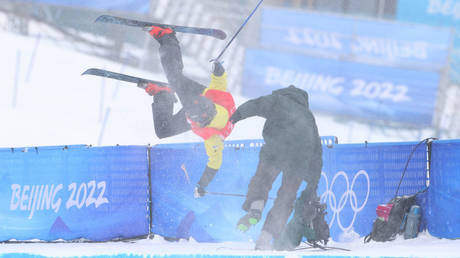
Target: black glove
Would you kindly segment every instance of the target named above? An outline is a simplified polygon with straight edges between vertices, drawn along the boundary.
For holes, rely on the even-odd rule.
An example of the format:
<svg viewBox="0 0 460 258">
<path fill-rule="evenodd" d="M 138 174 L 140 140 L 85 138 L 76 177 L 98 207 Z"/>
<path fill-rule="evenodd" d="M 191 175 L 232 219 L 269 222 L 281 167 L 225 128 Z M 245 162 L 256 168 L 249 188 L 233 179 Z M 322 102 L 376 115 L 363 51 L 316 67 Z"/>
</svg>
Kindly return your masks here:
<svg viewBox="0 0 460 258">
<path fill-rule="evenodd" d="M 205 190 L 209 183 L 212 181 L 216 174 L 218 170 L 216 169 L 211 168 L 207 166 L 206 167 L 196 187 L 195 186 L 194 197 L 197 198 L 204 196 L 206 194 L 206 190 Z"/>
<path fill-rule="evenodd" d="M 222 76 L 224 74 L 225 70 L 222 65 L 219 61 L 213 61 L 212 66 L 212 73 L 216 76 Z"/>
<path fill-rule="evenodd" d="M 230 118 L 229 121 L 233 124 L 235 124 L 242 119 L 240 112 L 237 109 Z"/>
<path fill-rule="evenodd" d="M 206 196 L 206 192 L 205 188 L 204 188 L 199 185 L 197 185 L 194 190 L 194 197 L 196 198 L 200 198 L 204 196 L 205 194 Z"/>
</svg>

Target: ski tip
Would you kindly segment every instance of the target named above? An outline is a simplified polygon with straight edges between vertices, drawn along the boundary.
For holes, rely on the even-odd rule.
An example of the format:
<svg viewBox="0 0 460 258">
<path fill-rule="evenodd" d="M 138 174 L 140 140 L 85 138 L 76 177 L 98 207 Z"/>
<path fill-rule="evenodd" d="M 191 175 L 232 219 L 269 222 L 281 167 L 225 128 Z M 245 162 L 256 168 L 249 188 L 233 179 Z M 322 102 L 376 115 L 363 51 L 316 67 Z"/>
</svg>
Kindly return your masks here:
<svg viewBox="0 0 460 258">
<path fill-rule="evenodd" d="M 82 75 L 91 74 L 94 69 L 95 68 L 91 68 L 89 69 L 88 69 L 81 74 Z"/>
<path fill-rule="evenodd" d="M 107 15 L 101 15 L 97 17 L 94 22 L 106 22 L 109 16 Z"/>
<path fill-rule="evenodd" d="M 227 36 L 225 32 L 221 30 L 216 30 L 215 37 L 221 40 L 222 40 L 226 39 Z"/>
</svg>

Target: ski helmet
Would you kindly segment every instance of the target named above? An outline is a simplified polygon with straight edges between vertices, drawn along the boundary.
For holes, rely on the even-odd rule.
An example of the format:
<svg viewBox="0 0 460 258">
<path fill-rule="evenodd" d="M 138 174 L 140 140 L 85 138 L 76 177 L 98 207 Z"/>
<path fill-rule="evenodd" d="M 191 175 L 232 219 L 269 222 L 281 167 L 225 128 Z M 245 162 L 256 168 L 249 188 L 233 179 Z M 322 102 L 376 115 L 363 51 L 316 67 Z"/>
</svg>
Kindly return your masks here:
<svg viewBox="0 0 460 258">
<path fill-rule="evenodd" d="M 190 104 L 186 108 L 186 114 L 189 119 L 194 122 L 198 123 L 200 127 L 204 127 L 208 125 L 212 120 L 217 113 L 216 108 L 213 102 L 209 99 L 203 96 L 198 96 L 192 100 Z"/>
</svg>

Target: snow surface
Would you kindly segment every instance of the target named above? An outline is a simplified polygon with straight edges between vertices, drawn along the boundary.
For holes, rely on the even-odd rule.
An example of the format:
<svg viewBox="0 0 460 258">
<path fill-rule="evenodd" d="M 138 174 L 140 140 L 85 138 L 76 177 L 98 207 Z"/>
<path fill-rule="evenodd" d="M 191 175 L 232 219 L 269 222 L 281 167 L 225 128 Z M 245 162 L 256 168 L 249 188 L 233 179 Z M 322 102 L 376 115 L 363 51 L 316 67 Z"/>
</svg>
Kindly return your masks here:
<svg viewBox="0 0 460 258">
<path fill-rule="evenodd" d="M 132 85 L 93 76 L 81 76 L 82 72 L 89 68 L 101 68 L 156 80 L 164 80 L 163 74 L 152 74 L 95 57 L 75 52 L 63 44 L 59 45 L 44 37 L 26 37 L 0 30 L 1 45 L 0 57 L 0 147 L 42 146 L 79 144 L 104 145 L 140 145 L 179 142 L 196 142 L 201 140 L 194 135 L 189 133 L 161 140 L 154 135 L 150 106 L 152 99 L 141 90 Z M 439 239 L 431 236 L 427 233 L 422 233 L 418 238 L 410 240 L 398 239 L 392 242 L 363 244 L 362 238 L 346 243 L 332 243 L 328 245 L 343 247 L 353 250 L 352 252 L 340 251 L 319 251 L 305 250 L 293 252 L 269 252 L 253 251 L 253 243 L 212 243 L 206 244 L 193 241 L 168 242 L 157 236 L 153 239 L 138 240 L 133 243 L 118 242 L 100 243 L 0 243 L 0 254 L 23 253 L 50 256 L 83 256 L 128 254 L 151 255 L 164 255 L 177 254 L 181 256 L 198 254 L 255 255 L 282 255 L 293 257 L 308 255 L 348 256 L 435 257 L 460 257 L 460 240 Z M 430 131 L 415 134 L 409 131 L 399 130 L 392 132 L 373 131 L 369 125 L 346 122 L 338 122 L 331 117 L 317 116 L 320 134 L 338 136 L 340 142 L 386 141 L 419 140 L 425 137 L 432 136 Z M 243 121 L 238 124 L 229 139 L 260 139 L 264 120 L 256 118 Z M 235 96 L 238 105 L 246 100 L 239 96 Z M 36 31 L 47 29 L 38 27 Z"/>
<path fill-rule="evenodd" d="M 370 257 L 460 257 L 460 240 L 455 240 L 437 239 L 424 232 L 414 239 L 404 240 L 402 236 L 391 242 L 372 242 L 364 244 L 362 238 L 349 243 L 342 243 L 332 242 L 327 245 L 332 246 L 350 249 L 352 251 L 332 250 L 325 251 L 316 249 L 309 249 L 293 251 L 255 251 L 253 243 L 232 242 L 216 243 L 199 243 L 192 240 L 188 241 L 184 240 L 177 242 L 169 242 L 158 236 L 153 239 L 144 239 L 128 242 L 86 243 L 26 243 L 0 244 L 0 254 L 23 253 L 36 255 L 60 257 L 65 256 L 97 256 L 140 255 L 160 256 L 175 255 L 182 257 L 190 256 L 190 257 L 202 255 L 231 256 L 274 256 L 297 257 L 307 256 Z M 299 248 L 307 246 L 303 243 Z"/>
</svg>

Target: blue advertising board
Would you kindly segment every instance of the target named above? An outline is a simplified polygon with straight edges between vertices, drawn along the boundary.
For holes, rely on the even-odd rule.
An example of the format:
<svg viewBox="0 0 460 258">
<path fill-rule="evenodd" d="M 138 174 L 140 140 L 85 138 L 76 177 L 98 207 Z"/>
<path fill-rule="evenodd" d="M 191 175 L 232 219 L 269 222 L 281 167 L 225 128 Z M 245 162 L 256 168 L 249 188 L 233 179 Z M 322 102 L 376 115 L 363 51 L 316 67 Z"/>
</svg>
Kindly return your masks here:
<svg viewBox="0 0 460 258">
<path fill-rule="evenodd" d="M 135 146 L 102 147 L 90 148 L 84 146 L 57 146 L 51 147 L 0 149 L 0 188 L 4 189 L 0 193 L 0 216 L 2 220 L 0 227 L 0 240 L 28 240 L 32 239 L 49 240 L 63 239 L 68 240 L 81 238 L 98 241 L 147 235 L 149 226 L 149 192 L 147 147 Z"/>
<path fill-rule="evenodd" d="M 457 32 L 453 34 L 452 47 L 455 48 L 460 48 L 460 38 L 458 32 L 460 28 L 460 0 L 419 0 L 415 1 L 409 0 L 399 0 L 397 3 L 397 19 L 401 21 L 438 26 L 448 28 Z M 457 50 L 453 50 L 451 57 L 451 64 L 450 77 L 453 81 L 458 83 L 459 79 L 458 67 L 460 58 Z"/>
<path fill-rule="evenodd" d="M 71 240 L 80 238 L 97 241 L 142 236 L 152 233 L 173 238 L 193 238 L 200 242 L 244 241 L 256 239 L 279 187 L 281 178 L 276 179 L 261 220 L 253 229 L 244 234 L 236 230 L 235 224 L 244 213 L 241 207 L 249 181 L 256 170 L 262 140 L 227 141 L 224 150 L 224 162 L 221 169 L 208 188 L 209 194 L 199 199 L 193 198 L 193 188 L 200 177 L 207 159 L 202 143 L 157 145 L 153 147 L 143 146 L 90 147 L 82 145 L 23 148 L 0 148 L 0 188 L 0 216 L 3 222 L 0 226 L 0 241 L 37 239 L 44 240 L 66 239 Z M 347 241 L 366 235 L 371 231 L 377 205 L 386 203 L 395 196 L 418 194 L 417 201 L 423 212 L 421 229 L 427 228 L 433 236 L 449 238 L 458 238 L 460 196 L 458 184 L 459 180 L 460 140 L 432 141 L 430 174 L 427 178 L 427 146 L 421 142 L 374 143 L 358 144 L 336 144 L 335 137 L 322 137 L 323 151 L 323 168 L 317 192 L 323 202 L 327 204 L 327 221 L 330 227 L 332 240 Z M 428 178 L 430 187 L 427 192 L 423 193 Z M 305 183 L 298 190 L 304 190 Z"/>
<path fill-rule="evenodd" d="M 441 26 L 450 27 L 460 27 L 460 0 L 419 0 L 415 1 L 411 0 L 398 0 L 397 9 L 397 19 L 403 21 L 415 22 L 417 23 Z"/>
<path fill-rule="evenodd" d="M 266 48 L 302 52 L 310 54 L 376 64 L 383 64 L 393 66 L 438 71 L 446 66 L 451 34 L 448 29 L 408 24 L 347 17 L 272 8 L 263 8 L 260 42 L 262 46 Z"/>
<path fill-rule="evenodd" d="M 443 140 L 432 142 L 432 158 L 430 174 L 430 183 L 428 203 L 429 211 L 427 214 L 428 225 L 428 229 L 431 235 L 443 238 L 460 238 L 460 140 Z"/>
<path fill-rule="evenodd" d="M 133 12 L 142 13 L 148 13 L 150 4 L 150 0 L 131 0 L 129 1 L 121 0 L 103 1 L 85 0 L 22 0 L 20 1 L 33 2 L 47 3 L 49 4 L 70 6 L 75 7 L 79 7 L 95 9 L 104 10 L 113 10 Z"/>
<path fill-rule="evenodd" d="M 201 175 L 207 159 L 203 144 L 192 144 L 158 145 L 153 148 L 151 154 L 153 210 L 152 233 L 173 238 L 187 238 L 191 237 L 200 242 L 248 241 L 257 239 L 267 214 L 273 203 L 273 199 L 269 199 L 260 222 L 252 229 L 243 234 L 236 229 L 237 220 L 246 213 L 241 209 L 248 187 L 249 181 L 256 171 L 259 152 L 263 141 L 228 141 L 224 150 L 224 160 L 221 168 L 207 190 L 212 193 L 198 199 L 193 198 L 193 190 Z M 323 168 L 318 190 L 318 194 L 323 202 L 327 204 L 327 214 L 326 219 L 329 224 L 332 239 L 336 241 L 345 241 L 366 235 L 371 231 L 377 205 L 387 203 L 395 194 L 406 165 L 407 169 L 398 194 L 402 195 L 413 194 L 425 188 L 426 178 L 426 146 L 411 142 L 402 143 L 350 144 L 323 145 Z M 280 176 L 273 185 L 268 197 L 274 198 L 281 183 Z M 304 183 L 299 189 L 299 193 L 306 187 Z"/>
<path fill-rule="evenodd" d="M 431 125 L 434 111 L 437 91 L 440 78 L 438 73 L 432 72 L 411 70 L 372 65 L 346 61 L 338 61 L 333 59 L 319 58 L 297 54 L 290 54 L 258 49 L 247 49 L 245 61 L 243 78 L 242 95 L 251 98 L 258 97 L 269 93 L 273 90 L 288 86 L 292 84 L 307 91 L 310 97 L 310 104 L 313 111 L 322 111 L 345 115 L 349 115 L 372 120 L 378 119 L 395 121 L 426 126 Z"/>
<path fill-rule="evenodd" d="M 411 195 L 426 189 L 426 145 L 420 145 L 415 142 L 400 142 L 395 143 L 349 144 L 339 144 L 331 148 L 323 148 L 323 159 L 324 163 L 322 177 L 319 185 L 318 192 L 323 202 L 327 204 L 327 217 L 332 238 L 336 241 L 345 242 L 367 235 L 371 232 L 373 222 L 376 218 L 376 209 L 379 204 L 386 204 L 397 195 Z M 418 203 L 425 209 L 425 196 L 420 196 Z M 398 185 L 401 181 L 401 185 L 397 193 Z M 407 170 L 404 171 L 407 163 Z M 423 226 L 427 223 L 423 221 Z"/>
</svg>

